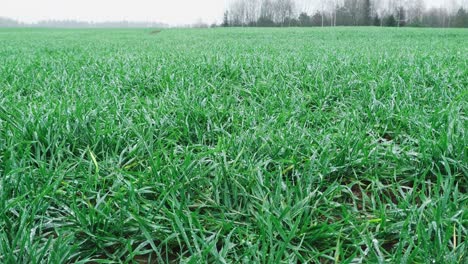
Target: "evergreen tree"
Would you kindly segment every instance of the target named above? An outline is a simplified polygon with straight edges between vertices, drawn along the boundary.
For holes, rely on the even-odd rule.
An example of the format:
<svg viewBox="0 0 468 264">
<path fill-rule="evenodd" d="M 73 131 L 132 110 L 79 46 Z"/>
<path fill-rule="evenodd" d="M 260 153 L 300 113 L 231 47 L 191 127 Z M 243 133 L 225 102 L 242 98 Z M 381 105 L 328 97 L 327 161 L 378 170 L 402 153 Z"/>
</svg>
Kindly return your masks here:
<svg viewBox="0 0 468 264">
<path fill-rule="evenodd" d="M 223 17 L 223 21 L 222 26 L 224 27 L 228 27 L 229 25 L 229 12 L 227 11 L 226 10 Z"/>
<path fill-rule="evenodd" d="M 381 20 L 377 14 L 376 14 L 373 19 L 373 25 L 376 26 L 381 26 Z"/>
<path fill-rule="evenodd" d="M 301 26 L 310 26 L 311 24 L 311 19 L 309 15 L 305 12 L 302 12 L 299 16 L 299 18 L 298 19 Z"/>
<path fill-rule="evenodd" d="M 460 7 L 455 17 L 455 21 L 454 26 L 457 27 L 468 27 L 468 14 L 464 8 L 462 7 Z"/>
<path fill-rule="evenodd" d="M 393 14 L 389 15 L 385 20 L 385 21 L 384 25 L 388 27 L 395 27 L 397 26 L 397 22 Z"/>
<path fill-rule="evenodd" d="M 371 15 L 371 4 L 370 0 L 363 0 L 362 14 L 363 16 L 362 21 L 362 25 L 366 25 L 367 26 L 371 25 L 372 20 Z"/>
</svg>

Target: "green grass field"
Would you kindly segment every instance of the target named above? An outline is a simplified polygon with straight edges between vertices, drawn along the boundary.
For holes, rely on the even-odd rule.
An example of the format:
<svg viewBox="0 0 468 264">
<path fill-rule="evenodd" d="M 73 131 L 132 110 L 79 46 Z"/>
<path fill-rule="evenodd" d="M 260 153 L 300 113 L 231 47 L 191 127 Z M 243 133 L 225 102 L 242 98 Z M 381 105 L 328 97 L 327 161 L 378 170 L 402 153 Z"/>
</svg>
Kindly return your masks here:
<svg viewBox="0 0 468 264">
<path fill-rule="evenodd" d="M 149 30 L 86 30 L 0 29 L 0 263 L 65 263 L 69 262 L 128 263 L 385 263 L 466 263 L 468 213 L 467 209 L 468 139 L 466 135 L 468 98 L 468 29 L 321 28 L 315 29 L 243 29 L 165 30 L 157 34 Z"/>
</svg>

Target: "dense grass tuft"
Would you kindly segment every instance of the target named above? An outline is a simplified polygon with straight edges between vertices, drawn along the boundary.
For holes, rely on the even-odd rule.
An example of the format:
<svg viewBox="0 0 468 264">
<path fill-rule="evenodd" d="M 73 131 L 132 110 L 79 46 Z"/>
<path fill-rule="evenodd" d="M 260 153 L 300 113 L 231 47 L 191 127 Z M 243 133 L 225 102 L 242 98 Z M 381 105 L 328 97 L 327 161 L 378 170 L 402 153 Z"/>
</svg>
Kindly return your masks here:
<svg viewBox="0 0 468 264">
<path fill-rule="evenodd" d="M 345 28 L 330 29 L 224 29 L 155 31 L 147 30 L 77 30 L 1 29 L 0 37 L 0 263 L 128 262 L 331 263 L 466 263 L 467 209 L 467 140 L 468 30 Z"/>
</svg>

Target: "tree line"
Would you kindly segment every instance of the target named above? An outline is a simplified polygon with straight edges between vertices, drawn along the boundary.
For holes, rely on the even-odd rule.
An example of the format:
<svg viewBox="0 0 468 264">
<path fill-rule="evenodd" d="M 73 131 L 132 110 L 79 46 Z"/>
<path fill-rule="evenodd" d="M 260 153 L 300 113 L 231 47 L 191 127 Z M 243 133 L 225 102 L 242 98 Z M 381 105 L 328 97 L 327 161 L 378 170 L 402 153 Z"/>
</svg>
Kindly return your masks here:
<svg viewBox="0 0 468 264">
<path fill-rule="evenodd" d="M 91 22 L 71 20 L 47 20 L 39 21 L 35 23 L 23 23 L 13 19 L 2 17 L 0 17 L 0 27 L 33 27 L 56 28 L 162 28 L 169 27 L 169 25 L 163 23 L 153 22 L 145 22 L 123 21 L 95 22 Z"/>
<path fill-rule="evenodd" d="M 407 26 L 418 27 L 468 27 L 468 13 L 461 3 L 452 0 L 448 6 L 436 8 L 434 7 L 428 8 L 423 0 L 328 0 L 316 1 L 312 12 L 307 10 L 307 5 L 298 0 L 233 0 L 225 12 L 223 18 L 222 26 L 246 26 L 269 27 L 279 27 L 292 26 L 296 27 L 329 26 L 376 26 L 399 27 Z"/>
</svg>

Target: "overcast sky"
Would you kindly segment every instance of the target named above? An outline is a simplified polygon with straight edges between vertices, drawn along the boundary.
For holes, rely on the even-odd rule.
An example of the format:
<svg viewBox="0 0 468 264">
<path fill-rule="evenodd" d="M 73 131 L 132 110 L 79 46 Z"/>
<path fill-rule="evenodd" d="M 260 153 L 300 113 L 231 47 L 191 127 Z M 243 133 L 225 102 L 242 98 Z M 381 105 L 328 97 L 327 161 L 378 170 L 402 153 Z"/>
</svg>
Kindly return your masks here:
<svg viewBox="0 0 468 264">
<path fill-rule="evenodd" d="M 54 19 L 60 20 L 64 19 L 68 19 L 92 21 L 120 21 L 124 20 L 139 21 L 155 21 L 173 24 L 183 24 L 196 22 L 201 19 L 208 24 L 221 19 L 224 9 L 226 0 L 0 0 L 0 16 L 8 17 L 20 20 L 24 22 L 34 22 L 39 20 Z"/>
<path fill-rule="evenodd" d="M 193 23 L 201 20 L 206 23 L 211 23 L 217 21 L 221 21 L 223 12 L 227 3 L 231 0 L 0 0 L 0 16 L 9 17 L 25 22 L 35 22 L 39 20 L 47 20 L 51 19 L 60 20 L 68 19 L 99 22 L 102 21 L 119 21 L 123 20 L 138 21 L 154 21 L 163 22 L 176 25 Z M 441 6 L 444 2 L 457 1 L 467 1 L 465 0 L 426 0 L 427 6 Z M 306 3 L 311 2 L 320 2 L 320 0 L 300 0 Z M 314 7 L 313 3 L 308 8 Z"/>
</svg>

